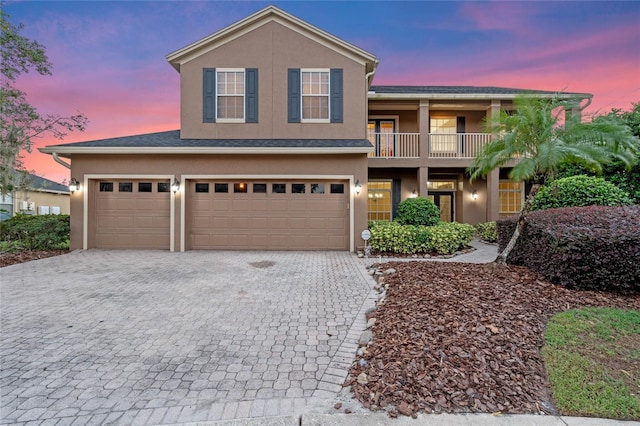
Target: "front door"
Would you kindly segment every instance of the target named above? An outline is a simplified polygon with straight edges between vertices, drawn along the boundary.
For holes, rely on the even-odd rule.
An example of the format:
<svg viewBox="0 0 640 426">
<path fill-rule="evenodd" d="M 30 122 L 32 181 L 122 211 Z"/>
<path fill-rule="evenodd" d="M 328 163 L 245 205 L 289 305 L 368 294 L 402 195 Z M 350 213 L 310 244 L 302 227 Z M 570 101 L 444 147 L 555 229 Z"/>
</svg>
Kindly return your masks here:
<svg viewBox="0 0 640 426">
<path fill-rule="evenodd" d="M 428 197 L 439 208 L 440 212 L 440 217 L 441 221 L 446 222 L 453 222 L 455 217 L 454 213 L 454 202 L 455 192 L 429 192 Z"/>
</svg>

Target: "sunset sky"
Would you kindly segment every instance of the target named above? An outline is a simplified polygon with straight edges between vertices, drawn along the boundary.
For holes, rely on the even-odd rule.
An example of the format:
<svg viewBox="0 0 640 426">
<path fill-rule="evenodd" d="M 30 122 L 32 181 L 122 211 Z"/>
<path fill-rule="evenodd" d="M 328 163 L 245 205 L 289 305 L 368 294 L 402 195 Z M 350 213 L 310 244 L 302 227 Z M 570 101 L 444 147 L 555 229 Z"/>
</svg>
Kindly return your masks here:
<svg viewBox="0 0 640 426">
<path fill-rule="evenodd" d="M 91 120 L 85 133 L 70 133 L 62 143 L 83 141 L 175 129 L 179 129 L 179 74 L 166 62 L 165 55 L 272 4 L 379 57 L 380 63 L 373 84 L 494 86 L 593 93 L 595 98 L 585 114 L 605 113 L 614 108 L 627 110 L 640 99 L 640 1 L 471 1 L 412 1 L 312 1 L 305 2 L 149 1 L 3 1 L 2 6 L 12 22 L 26 25 L 21 34 L 43 44 L 54 67 L 51 78 L 31 73 L 19 79 L 16 86 L 28 94 L 28 100 L 42 113 L 69 115 L 82 112 Z M 57 181 L 69 180 L 68 170 L 54 162 L 50 156 L 38 153 L 36 148 L 62 142 L 49 138 L 35 140 L 33 153 L 25 156 L 26 167 L 44 177 Z"/>
</svg>

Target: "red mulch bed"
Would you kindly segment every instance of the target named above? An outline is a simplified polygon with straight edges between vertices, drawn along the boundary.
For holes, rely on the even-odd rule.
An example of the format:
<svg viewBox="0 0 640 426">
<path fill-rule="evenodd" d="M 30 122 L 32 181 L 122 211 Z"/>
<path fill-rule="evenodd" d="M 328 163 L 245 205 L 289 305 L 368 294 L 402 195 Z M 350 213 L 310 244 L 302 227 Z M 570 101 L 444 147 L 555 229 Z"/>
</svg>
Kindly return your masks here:
<svg viewBox="0 0 640 426">
<path fill-rule="evenodd" d="M 399 262 L 380 265 L 382 270 L 393 267 L 397 272 L 384 277 L 384 284 L 388 285 L 385 300 L 369 317 L 377 319 L 372 328 L 374 338 L 351 369 L 347 385 L 351 385 L 353 394 L 368 408 L 374 410 L 386 408 L 390 415 L 441 412 L 555 413 L 548 380 L 541 353 L 545 325 L 553 314 L 569 309 L 591 306 L 606 306 L 640 310 L 640 295 L 624 296 L 598 292 L 569 290 L 542 280 L 535 273 L 524 267 L 431 262 Z M 355 379 L 362 373 L 360 383 Z"/>
<path fill-rule="evenodd" d="M 0 267 L 3 267 L 15 264 L 27 262 L 33 260 L 56 256 L 69 253 L 69 250 L 32 250 L 28 251 L 25 251 L 13 253 L 0 253 Z"/>
</svg>

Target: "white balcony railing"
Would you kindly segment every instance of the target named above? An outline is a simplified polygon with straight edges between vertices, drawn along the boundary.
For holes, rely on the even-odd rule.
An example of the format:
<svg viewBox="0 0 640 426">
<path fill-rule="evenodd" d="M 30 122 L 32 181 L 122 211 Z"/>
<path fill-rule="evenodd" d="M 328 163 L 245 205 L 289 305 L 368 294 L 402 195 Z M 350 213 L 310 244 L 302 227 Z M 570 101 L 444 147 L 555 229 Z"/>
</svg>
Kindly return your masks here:
<svg viewBox="0 0 640 426">
<path fill-rule="evenodd" d="M 369 132 L 368 137 L 369 140 L 375 148 L 374 152 L 370 153 L 368 157 L 377 158 L 420 158 L 419 141 L 419 133 L 379 133 Z"/>
<path fill-rule="evenodd" d="M 483 133 L 459 133 L 457 134 L 429 134 L 429 158 L 456 158 L 460 159 L 473 158 L 481 152 L 484 146 L 491 141 L 491 135 Z"/>
</svg>

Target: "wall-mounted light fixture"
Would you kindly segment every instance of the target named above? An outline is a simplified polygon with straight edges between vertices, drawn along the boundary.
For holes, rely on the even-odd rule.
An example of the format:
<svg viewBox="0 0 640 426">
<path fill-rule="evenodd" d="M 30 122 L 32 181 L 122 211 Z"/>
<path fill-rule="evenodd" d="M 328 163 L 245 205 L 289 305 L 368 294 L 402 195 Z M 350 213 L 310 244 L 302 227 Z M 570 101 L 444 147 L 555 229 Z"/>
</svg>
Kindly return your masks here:
<svg viewBox="0 0 640 426">
<path fill-rule="evenodd" d="M 410 197 L 413 198 L 417 198 L 418 196 L 416 189 L 414 189 L 411 194 Z"/>
<path fill-rule="evenodd" d="M 476 190 L 474 190 L 471 195 L 472 200 L 474 200 L 474 201 L 478 199 L 478 194 Z"/>
<path fill-rule="evenodd" d="M 357 180 L 354 187 L 356 195 L 359 195 L 361 191 L 362 187 L 362 186 L 359 180 Z"/>
<path fill-rule="evenodd" d="M 179 191 L 180 189 L 180 181 L 176 178 L 175 177 L 171 185 L 172 192 L 175 193 Z"/>
<path fill-rule="evenodd" d="M 70 182 L 69 185 L 69 190 L 72 194 L 73 193 L 80 190 L 81 186 L 79 182 L 76 178 L 72 177 Z"/>
</svg>

